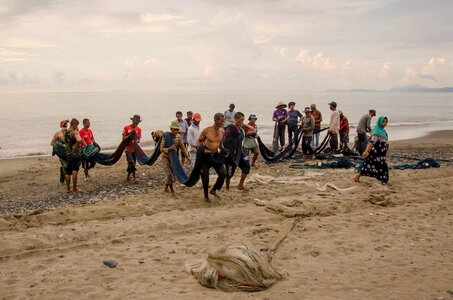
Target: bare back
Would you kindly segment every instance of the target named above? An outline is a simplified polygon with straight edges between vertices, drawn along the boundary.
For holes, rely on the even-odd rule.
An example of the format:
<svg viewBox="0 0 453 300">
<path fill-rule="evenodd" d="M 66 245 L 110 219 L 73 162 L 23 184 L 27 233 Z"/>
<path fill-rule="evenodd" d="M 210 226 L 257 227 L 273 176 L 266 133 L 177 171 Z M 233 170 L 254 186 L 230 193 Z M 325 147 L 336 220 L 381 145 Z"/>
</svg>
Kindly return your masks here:
<svg viewBox="0 0 453 300">
<path fill-rule="evenodd" d="M 218 151 L 218 149 L 219 149 L 225 133 L 224 129 L 221 127 L 217 129 L 213 126 L 209 126 L 202 131 L 200 135 L 199 140 L 209 151 L 213 153 Z"/>
</svg>

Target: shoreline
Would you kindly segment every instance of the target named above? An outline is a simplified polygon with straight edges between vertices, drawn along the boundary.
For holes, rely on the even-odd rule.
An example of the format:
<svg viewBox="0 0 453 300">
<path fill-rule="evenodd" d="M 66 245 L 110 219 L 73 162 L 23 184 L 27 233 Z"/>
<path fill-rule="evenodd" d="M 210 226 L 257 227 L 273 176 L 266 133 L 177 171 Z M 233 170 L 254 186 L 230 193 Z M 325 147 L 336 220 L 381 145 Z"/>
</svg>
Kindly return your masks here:
<svg viewBox="0 0 453 300">
<path fill-rule="evenodd" d="M 439 138 L 448 138 L 453 135 L 453 129 L 441 129 L 439 130 L 434 130 L 421 133 L 417 135 L 413 135 L 412 137 L 399 139 L 394 140 L 390 139 L 390 143 L 405 143 L 409 141 L 413 141 L 424 142 L 426 137 L 433 135 L 437 137 L 439 135 L 443 135 Z M 30 158 L 45 158 L 52 157 L 51 153 L 46 154 L 41 154 L 23 155 L 7 157 L 0 157 L 0 161 L 5 160 L 25 159 Z M 145 146 L 141 148 L 146 151 L 153 151 L 154 149 L 153 141 L 146 141 L 142 144 Z M 104 149 L 106 153 L 110 153 L 114 151 L 116 147 L 108 147 Z M 355 137 L 355 133 L 350 134 L 350 140 L 354 140 L 351 137 Z M 351 144 L 352 142 L 348 143 Z"/>
</svg>

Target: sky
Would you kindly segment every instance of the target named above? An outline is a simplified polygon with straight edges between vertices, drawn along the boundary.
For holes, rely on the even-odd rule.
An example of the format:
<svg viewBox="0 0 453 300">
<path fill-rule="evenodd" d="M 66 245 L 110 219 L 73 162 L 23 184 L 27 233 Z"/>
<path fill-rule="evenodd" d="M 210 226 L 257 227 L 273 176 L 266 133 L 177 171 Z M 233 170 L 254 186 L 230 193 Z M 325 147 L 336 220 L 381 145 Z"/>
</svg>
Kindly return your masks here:
<svg viewBox="0 0 453 300">
<path fill-rule="evenodd" d="M 0 91 L 102 91 L 106 90 L 187 91 L 290 91 L 367 88 L 372 89 L 386 89 L 399 86 L 420 85 L 431 87 L 453 86 L 453 0 L 280 0 L 198 0 L 173 1 L 113 0 L 68 1 L 60 0 L 0 0 Z"/>
</svg>

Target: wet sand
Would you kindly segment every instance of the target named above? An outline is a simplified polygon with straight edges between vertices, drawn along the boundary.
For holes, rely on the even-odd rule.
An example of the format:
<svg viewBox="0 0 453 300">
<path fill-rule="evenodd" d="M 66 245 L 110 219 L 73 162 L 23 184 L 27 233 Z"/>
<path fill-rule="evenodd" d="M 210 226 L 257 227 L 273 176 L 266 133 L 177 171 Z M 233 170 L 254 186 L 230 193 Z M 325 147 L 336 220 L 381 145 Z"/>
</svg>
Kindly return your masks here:
<svg viewBox="0 0 453 300">
<path fill-rule="evenodd" d="M 58 184 L 58 159 L 46 157 L 0 160 L 0 299 L 42 298 L 49 299 L 137 298 L 144 299 L 378 299 L 433 299 L 437 297 L 448 299 L 453 291 L 453 206 L 452 193 L 453 165 L 444 161 L 438 169 L 390 171 L 390 186 L 383 186 L 375 179 L 363 177 L 360 184 L 352 182 L 353 170 L 296 170 L 288 168 L 288 162 L 266 166 L 261 160 L 246 182 L 251 191 L 243 192 L 234 189 L 220 192 L 221 199 L 209 204 L 203 203 L 201 187 L 187 188 L 177 185 L 175 199 L 162 192 L 164 179 L 160 162 L 153 167 L 139 166 L 139 184 L 125 183 L 125 159 L 111 167 L 98 166 L 92 171 L 93 182 L 80 181 L 84 194 L 65 194 L 65 188 Z M 267 208 L 282 206 L 287 211 L 304 211 L 303 216 L 276 252 L 273 263 L 284 278 L 269 289 L 258 293 L 228 293 L 203 287 L 184 270 L 185 261 L 206 256 L 209 250 L 225 245 L 243 243 L 259 249 L 272 241 L 288 217 Z M 441 131 L 419 139 L 390 143 L 390 164 L 416 161 L 409 158 L 431 157 L 453 161 L 453 131 Z M 113 270 L 102 264 L 103 259 L 115 259 L 119 266 Z M 329 182 L 346 191 L 316 189 Z M 288 184 L 277 183 L 276 179 L 297 179 Z"/>
</svg>

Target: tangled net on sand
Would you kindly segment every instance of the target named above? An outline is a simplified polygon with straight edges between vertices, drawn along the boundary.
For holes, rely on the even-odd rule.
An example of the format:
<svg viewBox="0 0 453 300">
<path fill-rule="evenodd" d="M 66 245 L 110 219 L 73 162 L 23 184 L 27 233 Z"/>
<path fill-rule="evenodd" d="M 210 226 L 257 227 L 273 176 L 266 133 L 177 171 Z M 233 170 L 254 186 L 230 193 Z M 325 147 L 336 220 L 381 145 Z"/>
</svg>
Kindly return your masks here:
<svg viewBox="0 0 453 300">
<path fill-rule="evenodd" d="M 271 264 L 273 255 L 280 244 L 286 237 L 296 223 L 298 219 L 292 219 L 287 221 L 272 244 L 269 248 L 266 256 L 262 256 L 248 246 L 243 244 L 225 246 L 209 253 L 207 259 L 199 259 L 188 262 L 185 266 L 187 272 L 191 274 L 198 280 L 200 284 L 206 287 L 218 289 L 229 292 L 243 291 L 248 292 L 254 292 L 264 290 L 270 287 L 282 277 Z"/>
</svg>

